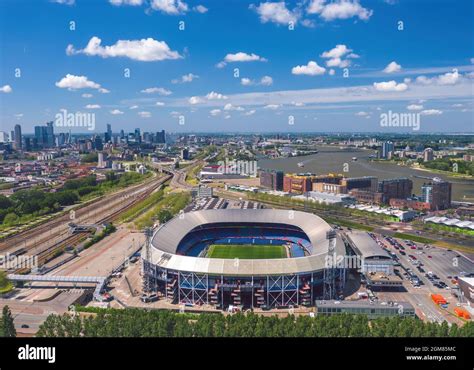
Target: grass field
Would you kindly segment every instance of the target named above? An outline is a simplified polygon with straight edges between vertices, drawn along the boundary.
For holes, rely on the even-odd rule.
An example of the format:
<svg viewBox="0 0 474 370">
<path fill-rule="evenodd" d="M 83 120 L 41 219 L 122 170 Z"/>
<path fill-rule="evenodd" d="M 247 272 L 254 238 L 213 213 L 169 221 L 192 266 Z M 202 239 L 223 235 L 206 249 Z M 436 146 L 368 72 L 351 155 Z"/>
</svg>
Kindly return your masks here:
<svg viewBox="0 0 474 370">
<path fill-rule="evenodd" d="M 213 258 L 227 258 L 232 259 L 236 258 L 243 259 L 262 259 L 285 258 L 287 257 L 285 247 L 281 245 L 262 245 L 240 244 L 237 245 L 233 244 L 216 244 L 210 246 L 206 257 Z"/>
</svg>

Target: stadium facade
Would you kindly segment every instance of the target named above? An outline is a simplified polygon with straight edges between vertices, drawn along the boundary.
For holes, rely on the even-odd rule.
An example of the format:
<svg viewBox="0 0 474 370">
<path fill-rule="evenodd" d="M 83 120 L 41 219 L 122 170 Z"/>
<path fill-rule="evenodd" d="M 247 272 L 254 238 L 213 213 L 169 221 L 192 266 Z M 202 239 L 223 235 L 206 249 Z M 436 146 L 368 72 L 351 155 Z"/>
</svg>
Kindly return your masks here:
<svg viewBox="0 0 474 370">
<path fill-rule="evenodd" d="M 190 212 L 179 215 L 157 229 L 142 252 L 144 285 L 146 290 L 151 293 L 156 293 L 175 304 L 216 306 L 223 309 L 231 305 L 247 308 L 269 308 L 298 306 L 313 306 L 316 299 L 323 297 L 325 288 L 328 284 L 327 277 L 331 275 L 334 294 L 339 295 L 342 291 L 345 279 L 345 269 L 334 268 L 327 274 L 327 261 L 330 238 L 332 243 L 331 255 L 346 256 L 346 248 L 343 241 L 324 220 L 313 214 L 289 210 L 259 209 L 219 209 Z M 211 258 L 208 254 L 211 245 L 226 245 L 259 246 L 279 245 L 283 247 L 288 258 L 255 259 L 233 258 Z"/>
</svg>

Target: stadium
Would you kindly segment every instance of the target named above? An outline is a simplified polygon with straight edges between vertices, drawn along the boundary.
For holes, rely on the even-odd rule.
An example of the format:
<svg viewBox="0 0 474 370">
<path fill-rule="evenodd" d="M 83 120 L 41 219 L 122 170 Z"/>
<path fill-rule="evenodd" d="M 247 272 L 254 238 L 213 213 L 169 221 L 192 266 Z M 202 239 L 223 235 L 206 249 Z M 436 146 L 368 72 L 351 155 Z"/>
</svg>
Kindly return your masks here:
<svg viewBox="0 0 474 370">
<path fill-rule="evenodd" d="M 328 273 L 325 269 L 330 237 L 336 254 L 341 257 L 347 255 L 344 242 L 325 221 L 316 215 L 297 211 L 266 209 L 218 209 L 188 212 L 174 218 L 156 230 L 142 252 L 145 291 L 155 293 L 175 304 L 203 306 L 208 305 L 223 309 L 232 306 L 243 308 L 282 308 L 296 306 L 313 306 L 316 298 L 321 298 L 328 283 Z M 345 280 L 344 269 L 331 269 L 330 285 L 336 294 L 340 294 Z"/>
</svg>

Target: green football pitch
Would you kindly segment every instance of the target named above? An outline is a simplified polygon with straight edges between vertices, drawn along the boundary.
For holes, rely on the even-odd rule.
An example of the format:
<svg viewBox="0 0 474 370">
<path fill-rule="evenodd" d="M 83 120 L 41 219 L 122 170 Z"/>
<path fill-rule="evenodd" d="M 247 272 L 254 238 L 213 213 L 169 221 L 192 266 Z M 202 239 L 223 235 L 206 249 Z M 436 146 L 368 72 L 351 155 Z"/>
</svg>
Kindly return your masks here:
<svg viewBox="0 0 474 370">
<path fill-rule="evenodd" d="M 236 258 L 243 259 L 263 259 L 286 258 L 287 256 L 285 247 L 281 245 L 270 245 L 234 244 L 216 244 L 210 246 L 206 257 L 213 258 L 217 258 L 232 259 Z"/>
</svg>

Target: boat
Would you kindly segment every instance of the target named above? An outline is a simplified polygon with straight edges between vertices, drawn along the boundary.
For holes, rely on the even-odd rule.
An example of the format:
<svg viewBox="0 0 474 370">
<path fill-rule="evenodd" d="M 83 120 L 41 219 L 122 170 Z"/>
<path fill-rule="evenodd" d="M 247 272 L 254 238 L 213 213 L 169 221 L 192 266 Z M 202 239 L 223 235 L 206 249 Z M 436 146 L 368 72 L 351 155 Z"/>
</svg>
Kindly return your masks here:
<svg viewBox="0 0 474 370">
<path fill-rule="evenodd" d="M 298 165 L 298 167 L 304 167 L 304 163 L 302 162 L 300 162 L 296 165 Z"/>
<path fill-rule="evenodd" d="M 352 161 L 357 161 L 357 157 L 352 157 Z"/>
</svg>

